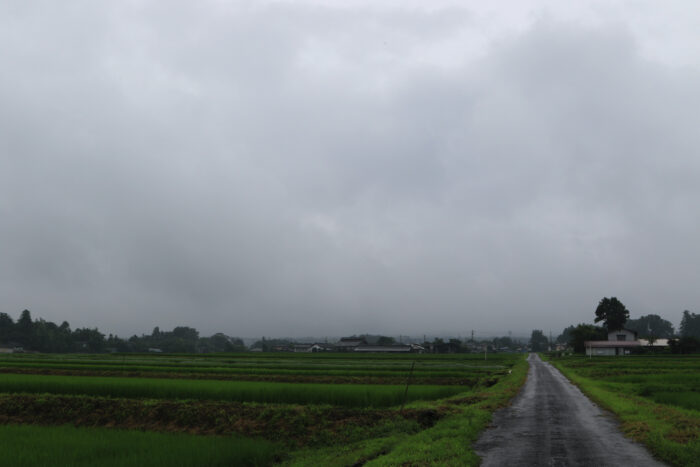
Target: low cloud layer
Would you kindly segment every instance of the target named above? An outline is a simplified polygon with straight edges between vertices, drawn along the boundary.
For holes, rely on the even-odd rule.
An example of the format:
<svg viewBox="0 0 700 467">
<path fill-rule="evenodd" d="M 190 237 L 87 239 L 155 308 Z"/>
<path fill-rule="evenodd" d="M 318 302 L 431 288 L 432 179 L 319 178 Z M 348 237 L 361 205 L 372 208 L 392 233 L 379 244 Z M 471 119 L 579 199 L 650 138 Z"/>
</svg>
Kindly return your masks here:
<svg viewBox="0 0 700 467">
<path fill-rule="evenodd" d="M 36 316 L 125 335 L 181 325 L 234 335 L 337 335 L 367 332 L 415 334 L 527 333 L 535 327 L 559 332 L 565 325 L 591 321 L 599 298 L 615 295 L 627 305 L 634 317 L 655 312 L 677 324 L 682 310 L 698 308 L 700 204 L 699 74 L 670 37 L 665 60 L 656 37 L 639 33 L 654 17 L 642 7 L 628 24 L 600 12 L 596 21 L 578 20 L 584 13 L 551 11 L 545 3 L 519 18 L 488 18 L 479 9 L 447 5 L 429 11 L 398 5 L 333 7 L 318 3 L 122 2 L 112 6 L 76 2 L 0 6 L 0 310 L 16 316 L 26 307 Z M 668 29 L 677 17 L 659 19 Z"/>
</svg>

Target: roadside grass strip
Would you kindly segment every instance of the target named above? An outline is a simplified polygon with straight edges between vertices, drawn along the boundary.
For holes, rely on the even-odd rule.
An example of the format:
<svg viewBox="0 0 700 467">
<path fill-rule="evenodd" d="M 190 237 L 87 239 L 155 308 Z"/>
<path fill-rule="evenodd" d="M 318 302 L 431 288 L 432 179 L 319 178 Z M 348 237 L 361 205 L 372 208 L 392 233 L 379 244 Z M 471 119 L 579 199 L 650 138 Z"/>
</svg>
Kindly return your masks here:
<svg viewBox="0 0 700 467">
<path fill-rule="evenodd" d="M 272 464 L 282 453 L 280 446 L 269 441 L 238 437 L 202 436 L 93 428 L 77 428 L 69 426 L 49 427 L 26 425 L 0 425 L 0 450 L 2 454 L 2 464 L 15 467 L 56 466 L 91 467 L 97 465 L 104 467 L 119 467 L 127 465 L 146 465 L 150 467 L 165 467 L 203 465 L 210 466 L 260 466 Z"/>
<path fill-rule="evenodd" d="M 454 395 L 465 389 L 457 386 L 412 385 L 406 393 L 405 385 L 320 384 L 255 382 L 251 381 L 225 381 L 135 378 L 17 374 L 0 374 L 0 392 L 13 393 L 77 394 L 108 397 L 132 398 L 180 399 L 215 400 L 268 403 L 325 404 L 349 407 L 387 407 L 399 405 L 404 401 L 404 393 L 407 401 L 440 399 Z"/>
<path fill-rule="evenodd" d="M 625 434 L 642 443 L 658 458 L 673 465 L 681 466 L 700 465 L 700 411 L 698 407 L 700 388 L 696 385 L 698 368 L 684 375 L 675 372 L 673 366 L 675 360 L 668 358 L 663 360 L 667 375 L 657 373 L 658 359 L 649 358 L 647 374 L 643 374 L 644 359 L 650 357 L 618 357 L 612 362 L 602 359 L 586 361 L 581 357 L 548 360 L 594 401 L 616 415 L 621 422 L 621 429 Z M 696 358 L 691 366 L 682 358 L 678 358 L 679 365 L 687 368 L 700 363 Z M 607 368 L 605 376 L 601 376 L 599 364 Z M 663 384 L 664 376 L 668 376 L 668 384 Z M 634 371 L 634 376 L 629 376 L 628 370 Z"/>
</svg>

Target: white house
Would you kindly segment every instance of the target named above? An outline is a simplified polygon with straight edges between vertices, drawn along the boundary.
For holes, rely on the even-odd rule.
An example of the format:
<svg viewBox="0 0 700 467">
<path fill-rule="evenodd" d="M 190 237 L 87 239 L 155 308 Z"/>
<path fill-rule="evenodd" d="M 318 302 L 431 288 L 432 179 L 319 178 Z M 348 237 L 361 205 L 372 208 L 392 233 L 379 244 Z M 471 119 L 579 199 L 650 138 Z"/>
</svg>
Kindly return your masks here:
<svg viewBox="0 0 700 467">
<path fill-rule="evenodd" d="M 631 348 L 638 347 L 642 345 L 637 339 L 637 333 L 631 330 L 622 328 L 624 329 L 608 332 L 608 340 L 604 341 L 585 341 L 584 344 L 586 351 L 586 355 L 591 356 L 612 356 L 629 354 Z"/>
</svg>

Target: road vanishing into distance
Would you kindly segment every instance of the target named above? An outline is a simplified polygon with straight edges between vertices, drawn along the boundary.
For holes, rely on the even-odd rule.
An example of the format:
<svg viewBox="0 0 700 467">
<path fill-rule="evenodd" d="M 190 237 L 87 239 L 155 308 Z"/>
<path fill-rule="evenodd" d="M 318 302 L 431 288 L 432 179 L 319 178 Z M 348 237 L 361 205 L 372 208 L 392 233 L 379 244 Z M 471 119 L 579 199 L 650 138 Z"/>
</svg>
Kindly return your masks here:
<svg viewBox="0 0 700 467">
<path fill-rule="evenodd" d="M 511 405 L 494 413 L 492 427 L 485 431 L 475 445 L 475 450 L 483 459 L 482 466 L 632 466 L 636 467 L 665 465 L 656 460 L 640 445 L 624 437 L 619 430 L 612 415 L 602 410 L 585 396 L 556 369 L 543 361 L 535 354 L 530 354 L 528 359 L 530 366 L 526 383 Z"/>
</svg>

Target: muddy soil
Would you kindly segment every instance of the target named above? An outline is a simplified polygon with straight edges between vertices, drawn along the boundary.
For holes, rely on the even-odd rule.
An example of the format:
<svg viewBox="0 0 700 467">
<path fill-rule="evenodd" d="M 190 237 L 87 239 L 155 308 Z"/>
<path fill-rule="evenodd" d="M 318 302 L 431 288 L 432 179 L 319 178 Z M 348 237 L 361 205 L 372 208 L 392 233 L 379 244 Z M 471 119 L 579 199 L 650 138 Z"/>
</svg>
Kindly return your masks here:
<svg viewBox="0 0 700 467">
<path fill-rule="evenodd" d="M 593 403 L 551 365 L 542 361 L 535 353 L 529 357 L 530 368 L 526 384 L 511 405 L 495 413 L 491 427 L 483 433 L 475 446 L 476 453 L 483 458 L 483 466 L 633 466 L 640 467 L 665 465 L 655 460 L 641 445 L 623 437 L 613 416 Z"/>
</svg>

